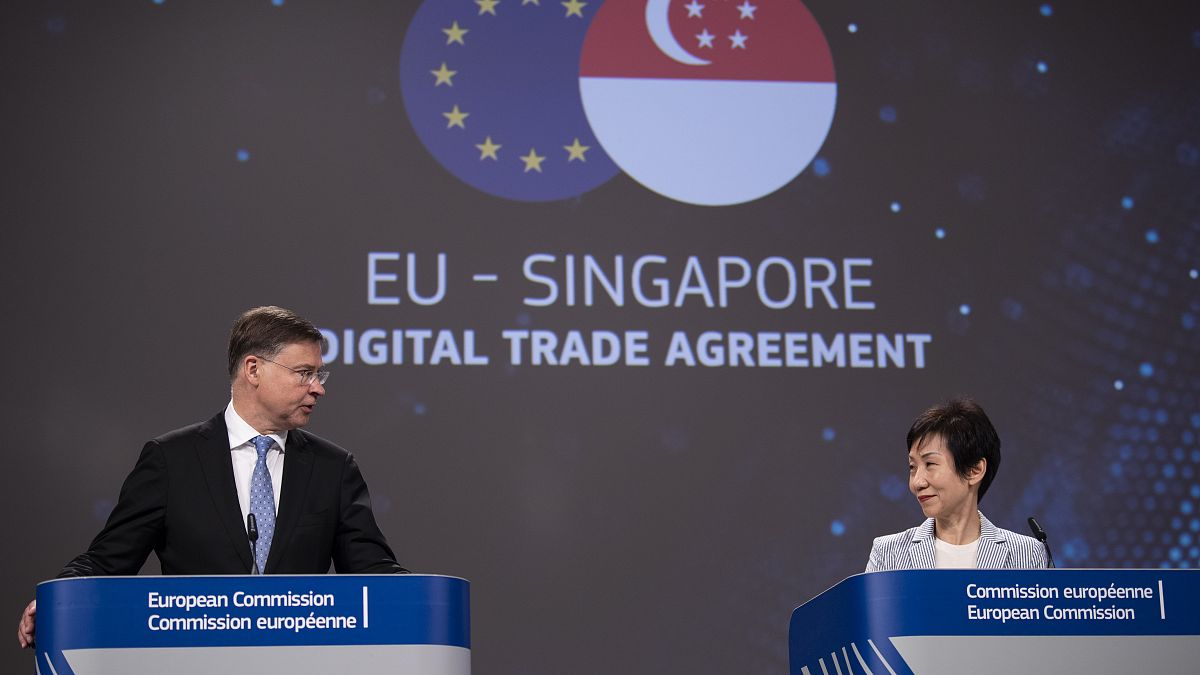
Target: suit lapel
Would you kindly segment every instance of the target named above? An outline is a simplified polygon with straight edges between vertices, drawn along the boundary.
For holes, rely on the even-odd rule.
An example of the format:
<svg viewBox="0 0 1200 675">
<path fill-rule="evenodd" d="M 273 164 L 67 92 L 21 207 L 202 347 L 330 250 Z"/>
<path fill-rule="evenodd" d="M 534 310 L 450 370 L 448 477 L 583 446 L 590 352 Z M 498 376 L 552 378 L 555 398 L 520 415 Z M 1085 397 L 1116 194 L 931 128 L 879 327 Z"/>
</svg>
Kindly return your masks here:
<svg viewBox="0 0 1200 675">
<path fill-rule="evenodd" d="M 1011 550 L 1005 535 L 980 513 L 981 527 L 980 543 L 977 554 L 977 568 L 984 569 L 1001 569 L 1010 567 Z"/>
<path fill-rule="evenodd" d="M 232 458 L 228 444 L 228 432 L 222 413 L 201 425 L 196 446 L 199 463 L 222 528 L 226 531 L 243 566 L 248 573 L 252 566 L 249 543 L 245 527 L 242 521 L 239 501 L 233 475 Z"/>
<path fill-rule="evenodd" d="M 276 520 L 276 527 L 264 574 L 273 572 L 286 552 L 286 548 L 302 511 L 313 466 L 313 461 L 306 437 L 298 430 L 291 430 L 287 436 L 279 507 Z"/>
<path fill-rule="evenodd" d="M 909 567 L 913 569 L 931 569 L 935 567 L 934 528 L 935 519 L 929 518 L 919 527 L 910 544 L 909 553 L 910 563 Z"/>
</svg>

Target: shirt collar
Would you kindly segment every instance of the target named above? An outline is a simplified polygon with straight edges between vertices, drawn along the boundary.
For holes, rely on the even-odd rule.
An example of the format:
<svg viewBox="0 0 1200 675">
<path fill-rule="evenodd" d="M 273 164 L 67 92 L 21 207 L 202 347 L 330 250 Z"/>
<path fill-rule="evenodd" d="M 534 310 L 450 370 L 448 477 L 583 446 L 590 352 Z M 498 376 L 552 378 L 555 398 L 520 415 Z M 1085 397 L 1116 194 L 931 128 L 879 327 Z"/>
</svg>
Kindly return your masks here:
<svg viewBox="0 0 1200 675">
<path fill-rule="evenodd" d="M 251 439 L 261 434 L 240 417 L 234 408 L 231 400 L 224 411 L 224 419 L 227 427 L 229 446 L 231 450 L 251 444 Z M 274 439 L 279 448 L 281 453 L 286 449 L 286 433 L 282 436 L 275 434 L 267 434 L 270 438 Z"/>
</svg>

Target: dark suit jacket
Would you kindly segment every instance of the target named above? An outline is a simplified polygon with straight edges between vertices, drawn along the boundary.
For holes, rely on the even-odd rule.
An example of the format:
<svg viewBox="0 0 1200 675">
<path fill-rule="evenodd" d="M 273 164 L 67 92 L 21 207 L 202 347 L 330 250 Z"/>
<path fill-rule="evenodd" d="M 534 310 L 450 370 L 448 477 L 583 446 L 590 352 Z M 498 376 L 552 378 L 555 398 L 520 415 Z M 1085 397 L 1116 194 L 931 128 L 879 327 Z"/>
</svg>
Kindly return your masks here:
<svg viewBox="0 0 1200 675">
<path fill-rule="evenodd" d="M 118 501 L 106 524 L 85 553 L 72 560 L 58 576 L 136 575 L 152 549 L 157 553 L 164 575 L 249 574 L 253 567 L 251 551 L 236 492 L 226 424 L 222 412 L 210 420 L 169 433 L 147 443 L 122 488 Z M 264 574 L 326 574 L 331 561 L 339 573 L 403 573 L 374 518 L 366 485 L 351 453 L 303 430 L 291 430 L 287 438 L 281 492 L 274 537 Z"/>
</svg>

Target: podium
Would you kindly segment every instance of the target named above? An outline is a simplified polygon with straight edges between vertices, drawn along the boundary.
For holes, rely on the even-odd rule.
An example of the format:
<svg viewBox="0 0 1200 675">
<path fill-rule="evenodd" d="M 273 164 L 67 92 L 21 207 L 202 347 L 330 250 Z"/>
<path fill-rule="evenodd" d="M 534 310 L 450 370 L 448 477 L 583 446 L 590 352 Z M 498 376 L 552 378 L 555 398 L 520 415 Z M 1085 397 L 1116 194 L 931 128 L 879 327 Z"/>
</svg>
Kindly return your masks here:
<svg viewBox="0 0 1200 675">
<path fill-rule="evenodd" d="M 36 662 L 38 675 L 88 675 L 166 673 L 170 675 L 350 673 L 470 675 L 469 583 L 461 578 L 426 575 L 271 575 L 267 576 L 154 576 L 77 578 L 46 581 L 37 586 Z"/>
<path fill-rule="evenodd" d="M 789 628 L 789 659 L 791 675 L 904 675 L 1046 673 L 1200 673 L 1200 570 L 1063 570 L 913 570 L 867 573 L 851 576 L 793 611 Z"/>
</svg>

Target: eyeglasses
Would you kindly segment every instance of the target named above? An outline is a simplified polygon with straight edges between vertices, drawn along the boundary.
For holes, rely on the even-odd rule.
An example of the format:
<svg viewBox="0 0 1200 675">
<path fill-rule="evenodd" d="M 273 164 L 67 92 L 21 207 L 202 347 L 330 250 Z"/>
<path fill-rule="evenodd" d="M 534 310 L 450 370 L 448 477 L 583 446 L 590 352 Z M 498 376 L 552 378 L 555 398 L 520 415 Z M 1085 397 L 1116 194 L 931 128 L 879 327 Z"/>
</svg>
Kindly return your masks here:
<svg viewBox="0 0 1200 675">
<path fill-rule="evenodd" d="M 259 355 L 255 355 L 263 360 L 279 366 L 288 370 L 296 374 L 300 379 L 300 384 L 304 386 L 311 386 L 314 382 L 323 385 L 329 379 L 330 371 L 326 370 L 296 369 L 274 361 L 268 358 Z"/>
</svg>

